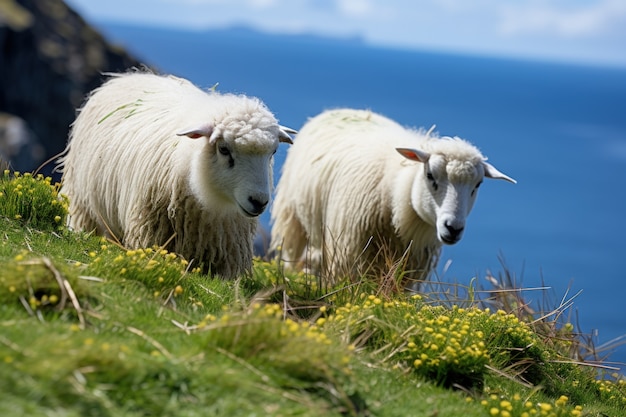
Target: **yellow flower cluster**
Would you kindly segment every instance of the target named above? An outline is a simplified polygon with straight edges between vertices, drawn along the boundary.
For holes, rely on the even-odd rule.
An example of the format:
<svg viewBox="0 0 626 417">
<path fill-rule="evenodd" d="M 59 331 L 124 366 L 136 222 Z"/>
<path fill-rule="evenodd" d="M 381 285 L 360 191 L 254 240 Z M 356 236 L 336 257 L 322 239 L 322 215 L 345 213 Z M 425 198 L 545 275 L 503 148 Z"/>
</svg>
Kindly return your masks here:
<svg viewBox="0 0 626 417">
<path fill-rule="evenodd" d="M 510 344 L 515 345 L 512 347 L 520 347 L 527 346 L 535 341 L 535 334 L 527 323 L 521 322 L 518 317 L 513 314 L 507 313 L 502 310 L 498 310 L 495 314 L 489 315 L 487 320 L 490 322 L 490 327 L 494 327 L 501 331 L 498 335 L 502 338 L 508 339 Z M 489 314 L 489 308 L 483 311 Z"/>
<path fill-rule="evenodd" d="M 12 174 L 6 169 L 0 179 L 0 215 L 13 219 L 29 222 L 33 227 L 58 227 L 62 225 L 68 211 L 68 202 L 66 198 L 58 193 L 60 187 L 59 183 L 52 184 L 52 179 L 39 174 L 34 177 L 29 173 L 21 174 L 17 171 Z"/>
<path fill-rule="evenodd" d="M 349 367 L 352 356 L 352 349 L 332 341 L 319 325 L 294 318 L 285 318 L 285 314 L 280 304 L 254 302 L 250 307 L 240 311 L 233 311 L 232 306 L 227 306 L 220 315 L 208 314 L 194 327 L 200 336 L 205 336 L 208 344 L 226 350 L 242 358 L 269 363 L 274 367 L 285 368 L 292 376 L 303 375 L 313 379 L 322 378 L 330 372 L 344 375 L 350 373 Z"/>
<path fill-rule="evenodd" d="M 446 315 L 441 315 L 435 318 L 425 319 L 423 329 L 424 333 L 417 338 L 411 337 L 407 346 L 408 351 L 415 355 L 420 354 L 413 364 L 417 368 L 425 366 L 437 369 L 443 361 L 449 361 L 458 367 L 464 362 L 472 363 L 472 368 L 477 368 L 476 372 L 480 371 L 480 367 L 488 361 L 489 357 L 485 348 L 484 333 L 480 330 L 476 330 L 469 318 L 451 317 Z"/>
<path fill-rule="evenodd" d="M 313 275 L 308 274 L 303 271 L 286 271 L 279 265 L 279 261 L 275 259 L 269 261 L 265 261 L 258 258 L 254 258 L 253 277 L 256 282 L 273 285 L 283 285 L 288 296 L 302 296 L 306 298 L 313 294 L 318 294 L 321 289 L 319 278 Z"/>
<path fill-rule="evenodd" d="M 347 333 L 351 340 L 357 340 L 362 344 L 382 354 L 386 361 L 393 361 L 397 367 L 408 369 L 444 385 L 455 383 L 470 386 L 480 381 L 486 369 L 485 365 L 507 366 L 519 359 L 521 352 L 531 358 L 539 358 L 542 352 L 535 334 L 529 326 L 514 315 L 501 311 L 492 312 L 488 309 L 435 306 L 426 304 L 418 294 L 410 300 L 386 300 L 373 294 L 364 295 L 356 302 L 336 307 L 330 315 L 325 311 L 317 323 L 321 326 L 332 326 L 338 332 Z"/>
<path fill-rule="evenodd" d="M 394 300 L 386 301 L 375 295 L 364 295 L 359 303 L 349 303 L 336 309 L 333 313 L 322 318 L 324 326 L 334 326 L 340 331 L 348 331 L 353 338 L 357 338 L 364 334 L 372 334 L 365 343 L 395 361 L 398 366 L 406 368 L 411 367 L 416 372 L 443 384 L 462 381 L 470 386 L 480 379 L 490 358 L 486 347 L 485 336 L 480 323 L 474 316 L 487 314 L 476 309 L 466 310 L 455 307 L 451 310 L 440 306 L 432 306 L 422 303 L 420 296 L 414 296 L 411 302 Z"/>
<path fill-rule="evenodd" d="M 510 417 L 514 416 L 527 417 L 578 417 L 582 415 L 583 408 L 579 405 L 573 407 L 568 404 L 569 398 L 564 395 L 561 396 L 552 403 L 544 402 L 533 402 L 527 399 L 523 400 L 519 394 L 515 394 L 511 399 L 505 399 L 497 395 L 493 394 L 480 402 L 488 411 L 490 417 Z"/>
<path fill-rule="evenodd" d="M 262 304 L 257 302 L 252 305 L 249 314 L 250 318 L 261 321 L 268 320 L 280 320 L 279 336 L 292 338 L 302 337 L 314 342 L 322 344 L 330 345 L 331 342 L 327 335 L 321 331 L 318 325 L 309 323 L 308 321 L 297 321 L 291 318 L 284 318 L 284 313 L 280 304 Z M 238 321 L 241 317 L 225 314 L 218 318 L 214 314 L 209 314 L 198 324 L 198 328 L 202 328 L 211 323 L 227 324 L 233 320 Z"/>
<path fill-rule="evenodd" d="M 550 352 L 545 349 L 543 343 L 529 325 L 514 315 L 501 310 L 491 313 L 489 309 L 481 310 L 475 309 L 474 313 L 476 322 L 484 329 L 486 335 L 485 342 L 491 353 L 491 365 L 497 368 L 505 368 L 520 363 L 523 368 L 529 361 L 534 363 L 549 360 L 545 357 Z"/>
<path fill-rule="evenodd" d="M 152 288 L 155 297 L 181 296 L 185 291 L 182 280 L 188 265 L 187 261 L 164 249 L 157 247 L 129 250 L 122 251 L 116 246 L 110 244 L 106 239 L 102 238 L 99 250 L 93 250 L 87 253 L 90 260 L 88 264 L 75 263 L 86 269 L 90 275 L 105 277 L 114 274 L 130 280 L 140 281 Z"/>
<path fill-rule="evenodd" d="M 39 299 L 34 295 L 30 297 L 28 301 L 31 309 L 35 310 L 39 308 L 51 305 L 57 304 L 59 299 L 56 294 L 52 294 L 48 296 L 47 294 L 43 294 Z"/>
<path fill-rule="evenodd" d="M 614 380 L 607 379 L 597 380 L 596 383 L 601 395 L 609 401 L 617 401 L 622 405 L 626 406 L 626 380 L 623 375 L 615 373 L 616 374 L 611 375 Z"/>
</svg>

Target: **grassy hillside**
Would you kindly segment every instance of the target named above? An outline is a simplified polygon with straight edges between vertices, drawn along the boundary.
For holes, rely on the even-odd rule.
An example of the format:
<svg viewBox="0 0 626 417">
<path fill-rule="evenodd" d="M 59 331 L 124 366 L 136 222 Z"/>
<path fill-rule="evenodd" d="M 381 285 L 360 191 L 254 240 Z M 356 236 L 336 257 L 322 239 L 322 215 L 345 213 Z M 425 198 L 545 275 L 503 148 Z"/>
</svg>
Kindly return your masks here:
<svg viewBox="0 0 626 417">
<path fill-rule="evenodd" d="M 626 384 L 620 376 L 575 361 L 583 344 L 569 323 L 559 323 L 560 311 L 546 318 L 523 307 L 519 292 L 497 292 L 487 300 L 478 300 L 472 288 L 465 288 L 461 297 L 448 291 L 446 297 L 427 291 L 419 296 L 384 290 L 367 278 L 325 288 L 313 277 L 284 270 L 281 264 L 257 260 L 252 274 L 231 282 L 204 276 L 176 255 L 155 247 L 129 251 L 105 239 L 64 229 L 67 202 L 58 196 L 50 180 L 6 173 L 0 176 L 0 416 L 206 416 L 210 415 L 239 416 L 619 416 L 626 415 Z"/>
</svg>

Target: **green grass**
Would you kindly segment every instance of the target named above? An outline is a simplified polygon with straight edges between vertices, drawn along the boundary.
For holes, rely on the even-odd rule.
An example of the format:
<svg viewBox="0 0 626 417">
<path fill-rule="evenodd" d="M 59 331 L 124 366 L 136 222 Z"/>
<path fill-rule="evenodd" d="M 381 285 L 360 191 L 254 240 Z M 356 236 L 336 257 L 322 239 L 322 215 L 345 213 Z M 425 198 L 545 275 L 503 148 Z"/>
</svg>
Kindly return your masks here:
<svg viewBox="0 0 626 417">
<path fill-rule="evenodd" d="M 569 323 L 563 323 L 562 305 L 549 316 L 527 309 L 520 292 L 494 288 L 486 299 L 479 299 L 477 290 L 469 286 L 438 294 L 435 290 L 416 295 L 385 291 L 368 278 L 326 287 L 313 277 L 285 270 L 280 263 L 257 260 L 251 275 L 230 282 L 212 278 L 190 269 L 186 261 L 157 247 L 129 251 L 94 235 L 72 232 L 63 227 L 67 206 L 48 179 L 6 173 L 0 182 L 0 416 L 205 416 L 209 415 L 242 416 L 626 416 L 626 381 L 611 370 L 580 363 L 586 344 Z"/>
</svg>

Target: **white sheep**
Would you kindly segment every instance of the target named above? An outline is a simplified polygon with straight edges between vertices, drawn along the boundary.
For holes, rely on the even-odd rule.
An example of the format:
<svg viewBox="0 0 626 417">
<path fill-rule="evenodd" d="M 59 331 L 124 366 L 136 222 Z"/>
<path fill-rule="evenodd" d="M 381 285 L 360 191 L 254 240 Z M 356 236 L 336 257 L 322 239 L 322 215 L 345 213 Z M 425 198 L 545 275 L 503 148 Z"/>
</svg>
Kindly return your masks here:
<svg viewBox="0 0 626 417">
<path fill-rule="evenodd" d="M 285 262 L 291 262 L 326 277 L 331 282 L 341 276 L 370 273 L 380 276 L 389 272 L 394 262 L 403 260 L 406 280 L 425 280 L 437 262 L 442 244 L 455 244 L 461 239 L 468 216 L 476 198 L 477 190 L 484 177 L 515 181 L 492 166 L 473 145 L 459 138 L 440 138 L 430 132 L 410 130 L 383 116 L 365 110 L 339 109 L 325 112 L 313 118 L 302 128 L 288 154 L 277 189 L 272 209 L 272 248 L 280 254 Z"/>
<path fill-rule="evenodd" d="M 125 74 L 113 74 L 110 80 L 92 92 L 73 123 L 65 156 L 59 160 L 59 167 L 63 174 L 61 192 L 70 197 L 69 227 L 79 230 L 92 231 L 117 239 L 127 247 L 134 248 L 161 245 L 204 267 L 205 271 L 227 278 L 235 277 L 251 268 L 253 238 L 257 228 L 257 218 L 267 206 L 272 188 L 273 155 L 281 141 L 291 143 L 289 134 L 296 131 L 281 127 L 266 106 L 256 98 L 200 90 L 187 80 L 144 72 L 130 72 Z"/>
</svg>

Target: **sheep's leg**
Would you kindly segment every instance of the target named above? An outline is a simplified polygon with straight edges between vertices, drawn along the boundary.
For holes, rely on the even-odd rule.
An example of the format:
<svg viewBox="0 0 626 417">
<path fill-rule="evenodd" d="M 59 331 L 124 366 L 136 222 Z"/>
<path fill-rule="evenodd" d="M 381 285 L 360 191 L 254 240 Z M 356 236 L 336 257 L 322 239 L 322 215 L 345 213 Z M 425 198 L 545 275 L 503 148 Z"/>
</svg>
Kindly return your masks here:
<svg viewBox="0 0 626 417">
<path fill-rule="evenodd" d="M 307 233 L 293 209 L 290 207 L 283 209 L 279 218 L 277 218 L 274 224 L 274 229 L 272 233 L 272 248 L 278 252 L 282 261 L 289 264 L 298 264 L 301 262 L 303 253 L 307 245 Z"/>
<path fill-rule="evenodd" d="M 145 248 L 155 246 L 153 245 L 162 246 L 168 250 L 173 250 L 175 238 L 171 223 L 167 215 L 153 217 L 145 216 L 141 216 L 129 222 L 125 235 L 127 236 L 122 243 L 131 248 Z"/>
<path fill-rule="evenodd" d="M 299 264 L 302 270 L 308 274 L 313 275 L 319 275 L 321 271 L 320 272 L 323 257 L 322 252 L 319 248 L 316 248 L 309 245 L 306 245 L 299 260 Z"/>
</svg>

